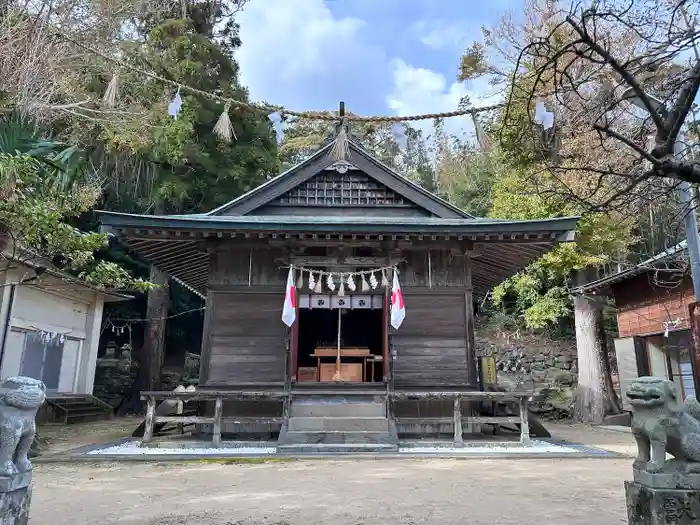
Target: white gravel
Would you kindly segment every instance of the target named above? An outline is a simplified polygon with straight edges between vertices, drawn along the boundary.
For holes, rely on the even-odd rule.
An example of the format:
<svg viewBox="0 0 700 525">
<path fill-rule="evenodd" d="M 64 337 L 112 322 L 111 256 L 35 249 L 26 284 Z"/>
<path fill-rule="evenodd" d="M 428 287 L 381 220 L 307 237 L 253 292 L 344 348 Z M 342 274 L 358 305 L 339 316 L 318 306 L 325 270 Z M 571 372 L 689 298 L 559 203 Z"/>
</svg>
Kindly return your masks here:
<svg viewBox="0 0 700 525">
<path fill-rule="evenodd" d="M 578 451 L 574 448 L 533 440 L 530 445 L 525 446 L 518 443 L 502 443 L 471 445 L 467 444 L 463 447 L 455 447 L 447 445 L 404 446 L 399 448 L 399 454 L 447 454 L 477 456 L 482 455 L 505 454 L 509 455 L 530 454 L 572 453 Z M 128 441 L 121 444 L 89 451 L 87 455 L 107 455 L 130 456 L 157 455 L 189 455 L 212 456 L 268 455 L 277 453 L 276 447 L 265 446 L 257 447 L 244 446 L 238 447 L 224 447 L 220 448 L 191 446 L 169 448 L 165 447 L 142 447 L 140 441 Z"/>
<path fill-rule="evenodd" d="M 229 447 L 225 448 L 203 447 L 164 448 L 158 447 L 141 447 L 141 441 L 128 441 L 119 445 L 88 451 L 87 455 L 194 455 L 227 456 L 251 455 L 274 454 L 276 451 L 276 447 Z"/>
<path fill-rule="evenodd" d="M 462 447 L 438 446 L 427 446 L 421 447 L 417 446 L 405 447 L 400 447 L 400 453 L 412 454 L 429 453 L 436 453 L 462 455 L 518 454 L 574 453 L 578 451 L 574 448 L 558 445 L 536 440 L 532 440 L 530 445 L 511 444 L 511 445 L 500 444 L 496 443 L 492 445 L 466 445 Z"/>
</svg>

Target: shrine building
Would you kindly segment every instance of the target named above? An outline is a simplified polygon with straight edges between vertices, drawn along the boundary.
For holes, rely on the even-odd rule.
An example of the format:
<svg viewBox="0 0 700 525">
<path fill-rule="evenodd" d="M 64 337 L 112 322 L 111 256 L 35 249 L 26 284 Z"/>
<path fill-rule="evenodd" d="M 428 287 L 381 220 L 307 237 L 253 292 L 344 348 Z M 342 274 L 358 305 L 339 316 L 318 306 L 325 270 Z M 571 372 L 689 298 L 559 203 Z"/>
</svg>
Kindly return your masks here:
<svg viewBox="0 0 700 525">
<path fill-rule="evenodd" d="M 303 162 L 236 199 L 207 213 L 163 216 L 100 212 L 103 229 L 118 236 L 132 251 L 206 297 L 199 391 L 285 392 L 288 400 L 281 404 L 273 400 L 223 401 L 222 433 L 241 436 L 264 433 L 298 443 L 309 437 L 291 438 L 296 403 L 366 395 L 382 405 L 379 414 L 389 421 L 394 436 L 422 432 L 418 419 L 429 414 L 437 423 L 429 427 L 437 433 L 443 420 L 451 419 L 452 405 L 433 401 L 426 410 L 419 400 L 386 401 L 401 392 L 467 392 L 481 389 L 474 338 L 474 307 L 490 289 L 527 266 L 560 242 L 573 241 L 578 217 L 537 220 L 508 220 L 475 218 L 398 174 L 350 139 L 347 160 L 335 160 L 328 145 Z M 398 330 L 390 325 L 390 294 L 395 269 L 402 292 L 405 317 Z M 290 267 L 295 280 L 295 319 L 290 328 L 281 321 Z M 324 412 L 298 409 L 295 413 L 315 417 Z"/>
</svg>

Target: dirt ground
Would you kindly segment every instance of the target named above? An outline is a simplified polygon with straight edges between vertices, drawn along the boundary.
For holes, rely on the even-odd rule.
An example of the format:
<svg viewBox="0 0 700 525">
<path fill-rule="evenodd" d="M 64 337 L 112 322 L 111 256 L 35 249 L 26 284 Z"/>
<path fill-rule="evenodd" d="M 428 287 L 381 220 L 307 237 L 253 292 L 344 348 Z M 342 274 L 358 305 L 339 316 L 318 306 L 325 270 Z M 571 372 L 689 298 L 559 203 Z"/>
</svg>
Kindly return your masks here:
<svg viewBox="0 0 700 525">
<path fill-rule="evenodd" d="M 404 525 L 411 524 L 530 525 L 540 523 L 562 525 L 609 525 L 626 523 L 622 482 L 631 472 L 630 460 L 598 459 L 594 460 L 574 459 L 556 460 L 544 458 L 540 460 L 452 460 L 446 459 L 316 460 L 246 464 L 218 464 L 199 462 L 187 464 L 164 464 L 126 463 L 106 465 L 37 465 L 31 517 L 31 525 L 190 525 L 272 525 L 361 524 Z"/>
<path fill-rule="evenodd" d="M 47 455 L 57 454 L 82 447 L 107 442 L 130 436 L 143 420 L 143 417 L 129 416 L 102 421 L 67 425 L 61 424 L 40 424 L 37 430 L 41 446 L 41 455 Z"/>
<path fill-rule="evenodd" d="M 282 525 L 349 524 L 416 525 L 420 524 L 521 525 L 549 522 L 556 525 L 609 525 L 626 523 L 623 483 L 631 475 L 631 459 L 514 459 L 394 459 L 332 460 L 215 462 L 211 460 L 184 463 L 36 464 L 31 525 L 211 525 Z M 554 437 L 627 454 L 634 451 L 633 439 L 629 433 L 569 424 L 547 424 Z M 49 449 L 56 452 L 129 434 L 139 422 L 119 420 L 53 432 Z"/>
</svg>

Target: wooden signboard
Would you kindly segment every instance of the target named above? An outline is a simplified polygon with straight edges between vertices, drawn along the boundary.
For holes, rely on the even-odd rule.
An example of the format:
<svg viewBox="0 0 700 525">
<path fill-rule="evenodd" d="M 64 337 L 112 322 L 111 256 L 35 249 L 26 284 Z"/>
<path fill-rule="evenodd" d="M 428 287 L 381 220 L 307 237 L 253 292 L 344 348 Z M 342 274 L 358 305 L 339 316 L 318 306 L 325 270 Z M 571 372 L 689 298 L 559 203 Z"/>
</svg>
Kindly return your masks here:
<svg viewBox="0 0 700 525">
<path fill-rule="evenodd" d="M 497 383 L 496 362 L 494 356 L 481 356 L 481 362 L 482 378 L 483 384 L 487 384 L 492 385 Z"/>
</svg>

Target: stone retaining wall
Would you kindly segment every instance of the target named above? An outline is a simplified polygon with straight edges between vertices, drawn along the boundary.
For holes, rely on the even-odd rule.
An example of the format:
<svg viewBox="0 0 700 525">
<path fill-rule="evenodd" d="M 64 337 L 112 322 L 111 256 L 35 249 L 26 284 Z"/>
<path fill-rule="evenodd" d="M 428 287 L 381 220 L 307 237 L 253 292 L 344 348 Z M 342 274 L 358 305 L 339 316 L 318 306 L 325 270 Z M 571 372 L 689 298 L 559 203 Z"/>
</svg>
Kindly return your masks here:
<svg viewBox="0 0 700 525">
<path fill-rule="evenodd" d="M 525 334 L 495 334 L 480 330 L 476 333 L 477 354 L 496 356 L 498 385 L 510 390 L 521 389 L 533 389 L 536 393 L 530 407 L 533 412 L 538 413 L 547 418 L 558 419 L 570 417 L 572 401 L 577 379 L 578 365 L 575 341 L 555 341 L 541 335 Z"/>
</svg>

